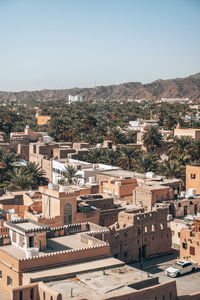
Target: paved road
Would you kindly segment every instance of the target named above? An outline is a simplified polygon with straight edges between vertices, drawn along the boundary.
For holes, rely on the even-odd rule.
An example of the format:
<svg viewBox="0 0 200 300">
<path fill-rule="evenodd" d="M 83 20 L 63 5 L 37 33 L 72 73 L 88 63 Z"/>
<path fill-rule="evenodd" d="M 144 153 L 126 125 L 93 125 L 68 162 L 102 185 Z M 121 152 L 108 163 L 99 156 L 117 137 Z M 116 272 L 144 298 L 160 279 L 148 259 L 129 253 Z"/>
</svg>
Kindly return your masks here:
<svg viewBox="0 0 200 300">
<path fill-rule="evenodd" d="M 144 271 L 159 277 L 159 282 L 162 283 L 174 280 L 174 278 L 171 278 L 165 275 L 165 271 L 169 266 L 173 264 L 174 261 L 177 257 L 177 253 L 157 258 L 155 258 L 145 261 L 144 262 Z M 180 296 L 194 293 L 200 291 L 200 269 L 194 273 L 190 273 L 183 275 L 178 278 L 176 278 L 177 290 L 178 296 Z M 131 265 L 134 267 L 139 268 L 140 268 L 140 263 L 135 263 Z"/>
</svg>

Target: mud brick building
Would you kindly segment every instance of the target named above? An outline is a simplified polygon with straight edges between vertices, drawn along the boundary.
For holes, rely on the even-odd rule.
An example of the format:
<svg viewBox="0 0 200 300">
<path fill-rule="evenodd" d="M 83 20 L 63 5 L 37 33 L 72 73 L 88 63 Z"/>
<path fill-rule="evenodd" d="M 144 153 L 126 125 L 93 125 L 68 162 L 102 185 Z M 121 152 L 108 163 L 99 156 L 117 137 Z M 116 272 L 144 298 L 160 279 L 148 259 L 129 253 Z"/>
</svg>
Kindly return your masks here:
<svg viewBox="0 0 200 300">
<path fill-rule="evenodd" d="M 193 260 L 199 263 L 200 265 L 200 219 L 198 218 L 196 218 L 194 225 L 189 228 L 185 228 L 180 231 L 180 258 L 185 258 Z"/>
<path fill-rule="evenodd" d="M 186 165 L 186 190 L 192 188 L 196 190 L 196 194 L 200 194 L 200 165 Z"/>
<path fill-rule="evenodd" d="M 168 209 L 158 209 L 150 212 L 136 213 L 127 210 L 119 213 L 118 218 L 118 222 L 111 226 L 109 231 L 108 231 L 102 235 L 94 233 L 94 237 L 102 239 L 103 241 L 107 241 L 110 245 L 110 250 L 113 256 L 127 263 L 140 260 L 142 256 L 142 258 L 146 258 L 162 254 L 171 253 L 171 244 L 172 240 L 171 235 L 171 230 L 168 225 L 167 220 Z"/>
</svg>

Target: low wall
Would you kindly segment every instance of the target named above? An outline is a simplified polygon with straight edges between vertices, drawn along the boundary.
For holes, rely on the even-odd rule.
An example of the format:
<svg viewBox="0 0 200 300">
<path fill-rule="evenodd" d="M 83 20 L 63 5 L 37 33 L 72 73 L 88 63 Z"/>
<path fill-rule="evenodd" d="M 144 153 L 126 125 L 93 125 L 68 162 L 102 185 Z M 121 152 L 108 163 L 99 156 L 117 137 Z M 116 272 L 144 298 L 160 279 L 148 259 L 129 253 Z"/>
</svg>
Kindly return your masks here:
<svg viewBox="0 0 200 300">
<path fill-rule="evenodd" d="M 19 262 L 19 267 L 20 271 L 25 271 L 46 268 L 44 267 L 57 266 L 62 265 L 89 259 L 94 258 L 111 255 L 110 254 L 110 248 L 109 244 L 106 244 L 102 245 L 98 245 L 94 247 L 89 247 L 78 249 L 63 251 L 47 254 L 46 255 L 29 258 L 21 259 L 17 262 Z"/>
<path fill-rule="evenodd" d="M 39 296 L 38 287 L 38 283 L 33 283 L 35 284 L 24 285 L 26 286 L 20 286 L 11 290 L 11 300 L 18 300 L 22 299 L 29 300 L 40 300 Z"/>
<path fill-rule="evenodd" d="M 106 298 L 106 300 L 141 300 L 145 299 L 154 300 L 154 299 L 159 300 L 164 300 L 162 299 L 169 300 L 177 300 L 177 293 L 176 286 L 176 282 L 175 280 L 173 281 L 161 284 L 151 287 L 143 289 L 138 291 L 134 291 L 130 293 L 124 295 L 111 297 Z M 194 300 L 198 300 L 196 299 L 191 299 Z M 189 299 L 188 297 L 187 300 Z"/>
<path fill-rule="evenodd" d="M 186 295 L 177 297 L 178 300 L 199 300 L 200 298 L 200 292 L 196 292 L 198 293 L 194 293 L 190 295 Z"/>
<path fill-rule="evenodd" d="M 45 284 L 42 282 L 37 282 L 39 283 L 34 283 L 27 285 L 18 287 L 11 290 L 11 300 L 22 300 L 20 299 L 27 300 L 44 300 L 42 299 L 49 300 L 62 300 L 62 295 L 49 287 Z"/>
</svg>

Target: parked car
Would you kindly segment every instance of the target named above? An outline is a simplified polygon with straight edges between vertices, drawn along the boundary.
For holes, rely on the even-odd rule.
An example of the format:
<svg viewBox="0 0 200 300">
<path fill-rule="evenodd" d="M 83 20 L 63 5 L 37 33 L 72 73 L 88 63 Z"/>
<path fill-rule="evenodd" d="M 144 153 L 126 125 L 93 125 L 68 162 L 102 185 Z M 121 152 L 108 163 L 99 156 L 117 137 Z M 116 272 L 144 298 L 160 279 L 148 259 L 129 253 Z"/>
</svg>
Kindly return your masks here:
<svg viewBox="0 0 200 300">
<path fill-rule="evenodd" d="M 167 276 L 174 277 L 178 277 L 183 274 L 191 272 L 193 272 L 198 269 L 198 264 L 196 262 L 187 260 L 180 260 L 176 262 L 171 266 L 167 269 L 166 269 L 165 273 Z"/>
</svg>

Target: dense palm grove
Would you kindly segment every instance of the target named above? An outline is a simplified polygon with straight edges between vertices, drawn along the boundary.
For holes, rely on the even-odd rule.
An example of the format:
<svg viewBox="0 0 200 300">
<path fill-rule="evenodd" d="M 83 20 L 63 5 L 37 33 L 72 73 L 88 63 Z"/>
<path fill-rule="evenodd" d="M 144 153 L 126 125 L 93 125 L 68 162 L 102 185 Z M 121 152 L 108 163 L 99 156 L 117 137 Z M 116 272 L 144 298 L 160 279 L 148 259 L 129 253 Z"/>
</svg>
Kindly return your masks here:
<svg viewBox="0 0 200 300">
<path fill-rule="evenodd" d="M 128 145 L 136 142 L 136 132 L 127 130 L 128 122 L 139 118 L 144 119 L 157 118 L 160 127 L 166 130 L 171 130 L 179 123 L 181 127 L 200 128 L 200 122 L 193 118 L 197 112 L 195 109 L 190 109 L 188 105 L 178 104 L 160 104 L 144 102 L 140 104 L 131 102 L 123 103 L 111 101 L 74 103 L 69 105 L 64 101 L 54 101 L 38 102 L 36 106 L 42 109 L 42 114 L 52 115 L 52 118 L 46 126 L 38 126 L 36 122 L 35 113 L 35 108 L 30 105 L 8 105 L 0 108 L 0 131 L 6 133 L 8 142 L 10 132 L 23 131 L 27 124 L 33 131 L 45 131 L 57 141 L 87 142 L 93 145 L 101 143 L 107 139 L 111 140 L 114 145 L 119 145 L 116 150 L 112 150 L 97 148 L 91 149 L 84 159 L 90 162 L 99 162 L 107 164 L 120 166 L 124 169 L 140 172 L 144 172 L 153 171 L 158 174 L 167 176 L 169 179 L 174 177 L 181 178 L 184 183 L 185 170 L 185 164 L 200 161 L 200 141 L 189 138 L 174 138 L 174 142 L 168 152 L 168 157 L 163 160 L 157 150 L 161 146 L 162 140 L 162 136 L 157 127 L 149 127 L 143 136 L 143 142 L 148 151 L 142 151 Z M 29 164 L 27 167 L 19 168 L 14 167 L 13 162 L 18 158 L 12 153 L 3 153 L 2 150 L 0 154 L 1 168 L 0 179 L 1 185 L 6 187 L 11 190 L 23 188 L 37 188 L 39 184 L 46 184 L 45 174 L 42 171 L 39 166 Z M 186 120 L 185 115 L 190 115 L 191 118 Z"/>
</svg>

